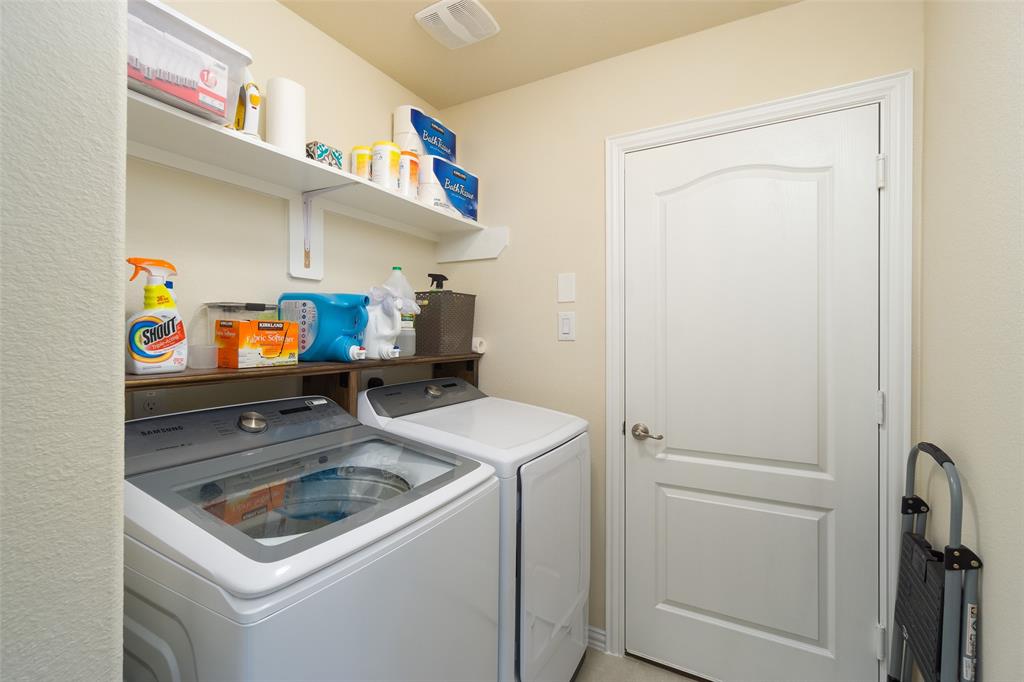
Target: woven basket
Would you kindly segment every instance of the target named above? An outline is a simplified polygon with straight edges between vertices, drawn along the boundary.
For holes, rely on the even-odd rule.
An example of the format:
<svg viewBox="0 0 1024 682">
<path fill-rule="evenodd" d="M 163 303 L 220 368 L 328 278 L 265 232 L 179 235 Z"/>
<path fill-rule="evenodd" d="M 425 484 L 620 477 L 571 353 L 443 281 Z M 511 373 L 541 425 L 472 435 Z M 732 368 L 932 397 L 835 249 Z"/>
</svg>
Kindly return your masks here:
<svg viewBox="0 0 1024 682">
<path fill-rule="evenodd" d="M 475 295 L 456 292 L 448 290 L 433 290 L 415 293 L 421 310 L 415 321 L 416 341 L 416 350 L 418 355 L 440 355 L 463 354 L 471 352 L 475 309 Z"/>
</svg>

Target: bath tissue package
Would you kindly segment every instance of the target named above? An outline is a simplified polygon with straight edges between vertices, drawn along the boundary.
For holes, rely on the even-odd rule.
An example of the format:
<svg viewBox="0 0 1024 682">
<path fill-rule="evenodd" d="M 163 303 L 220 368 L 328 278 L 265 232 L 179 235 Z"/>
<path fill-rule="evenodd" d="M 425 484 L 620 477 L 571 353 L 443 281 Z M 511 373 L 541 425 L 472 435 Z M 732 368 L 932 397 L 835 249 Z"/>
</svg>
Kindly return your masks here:
<svg viewBox="0 0 1024 682">
<path fill-rule="evenodd" d="M 419 175 L 418 201 L 443 211 L 477 221 L 479 186 L 478 177 L 442 157 L 428 155 L 420 158 Z"/>
<path fill-rule="evenodd" d="M 456 162 L 456 135 L 437 120 L 423 113 L 420 109 L 407 105 L 397 107 L 393 116 L 393 141 L 403 150 L 413 151 L 422 156 L 429 155 L 441 157 L 452 162 Z"/>
</svg>

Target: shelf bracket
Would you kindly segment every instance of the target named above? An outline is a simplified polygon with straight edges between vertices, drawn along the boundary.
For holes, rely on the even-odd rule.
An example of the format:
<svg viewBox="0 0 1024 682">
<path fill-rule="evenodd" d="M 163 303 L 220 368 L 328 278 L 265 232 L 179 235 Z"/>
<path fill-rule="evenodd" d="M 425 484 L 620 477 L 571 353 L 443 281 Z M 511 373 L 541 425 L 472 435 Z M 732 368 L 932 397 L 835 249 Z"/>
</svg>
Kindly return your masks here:
<svg viewBox="0 0 1024 682">
<path fill-rule="evenodd" d="M 289 273 L 292 277 L 315 280 L 322 280 L 324 273 L 323 211 L 315 209 L 313 202 L 316 196 L 335 190 L 338 185 L 319 189 L 306 191 L 295 197 L 289 199 Z"/>
<path fill-rule="evenodd" d="M 504 226 L 494 226 L 472 233 L 443 237 L 436 247 L 436 255 L 438 263 L 457 262 L 490 259 L 496 259 L 508 245 L 510 241 L 509 229 Z"/>
</svg>

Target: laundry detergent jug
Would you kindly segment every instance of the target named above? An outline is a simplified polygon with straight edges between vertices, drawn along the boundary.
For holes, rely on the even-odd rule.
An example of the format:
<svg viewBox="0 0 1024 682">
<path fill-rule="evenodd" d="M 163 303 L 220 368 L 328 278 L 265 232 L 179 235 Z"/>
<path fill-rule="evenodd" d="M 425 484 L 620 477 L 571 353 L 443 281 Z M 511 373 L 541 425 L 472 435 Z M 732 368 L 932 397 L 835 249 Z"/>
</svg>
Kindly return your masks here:
<svg viewBox="0 0 1024 682">
<path fill-rule="evenodd" d="M 401 350 L 397 344 L 397 338 L 401 330 L 401 301 L 393 301 L 388 303 L 379 303 L 371 304 L 368 309 L 368 322 L 364 340 L 367 357 L 372 359 L 387 360 L 398 358 Z"/>
<path fill-rule="evenodd" d="M 402 315 L 416 315 L 421 311 L 415 300 L 415 294 L 405 277 L 400 266 L 394 266 L 390 275 L 385 283 L 370 290 L 368 311 L 369 319 L 364 336 L 364 345 L 369 359 L 387 360 L 398 358 L 401 353 L 397 338 L 402 330 Z"/>
<path fill-rule="evenodd" d="M 295 321 L 299 327 L 299 361 L 351 361 L 366 359 L 366 350 L 363 346 L 362 336 L 368 320 L 367 307 L 369 300 L 368 296 L 357 294 L 283 293 L 278 300 L 280 320 Z"/>
</svg>

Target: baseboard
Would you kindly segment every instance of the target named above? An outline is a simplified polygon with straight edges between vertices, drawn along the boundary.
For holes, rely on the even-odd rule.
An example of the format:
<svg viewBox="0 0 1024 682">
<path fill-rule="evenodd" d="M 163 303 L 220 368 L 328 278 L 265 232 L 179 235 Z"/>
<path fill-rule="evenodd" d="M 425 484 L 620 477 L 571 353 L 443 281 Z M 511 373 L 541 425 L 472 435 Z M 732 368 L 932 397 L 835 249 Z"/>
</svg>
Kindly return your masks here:
<svg viewBox="0 0 1024 682">
<path fill-rule="evenodd" d="M 594 627 L 590 625 L 588 635 L 588 646 L 602 652 L 607 652 L 606 640 L 606 633 L 604 629 Z"/>
</svg>

